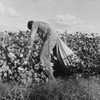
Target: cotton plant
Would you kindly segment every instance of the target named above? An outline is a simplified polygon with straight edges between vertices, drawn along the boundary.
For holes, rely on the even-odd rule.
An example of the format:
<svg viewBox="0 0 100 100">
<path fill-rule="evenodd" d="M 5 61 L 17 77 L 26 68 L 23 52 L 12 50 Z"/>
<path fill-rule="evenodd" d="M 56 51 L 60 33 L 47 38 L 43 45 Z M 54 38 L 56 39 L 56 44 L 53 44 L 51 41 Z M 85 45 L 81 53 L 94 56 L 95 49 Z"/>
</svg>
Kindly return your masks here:
<svg viewBox="0 0 100 100">
<path fill-rule="evenodd" d="M 49 79 L 45 72 L 46 68 L 43 65 L 40 59 L 40 54 L 43 42 L 39 37 L 40 36 L 36 36 L 34 42 L 33 41 L 33 46 L 31 49 L 30 44 L 30 32 L 18 31 L 20 32 L 12 33 L 8 33 L 7 38 L 2 36 L 0 38 L 0 72 L 1 80 L 8 81 L 10 80 L 11 81 L 13 80 L 23 84 L 37 81 L 38 82 L 45 81 L 45 83 Z M 75 55 L 72 55 L 68 56 L 70 62 L 70 66 L 68 68 L 71 72 L 75 74 L 80 73 L 84 74 L 86 77 L 86 73 L 88 75 L 93 74 L 91 75 L 99 74 L 100 67 L 99 69 L 100 61 L 100 55 L 99 57 L 100 51 L 100 36 L 96 37 L 93 35 L 92 34 L 89 38 L 87 34 L 78 33 L 74 34 L 66 34 L 66 37 L 64 34 L 64 39 L 62 34 L 61 38 L 66 44 L 69 47 L 74 51 Z M 57 60 L 57 56 L 56 58 L 53 54 L 52 57 L 51 66 L 54 66 L 54 63 L 53 58 L 56 62 Z M 29 52 L 31 50 L 29 58 L 28 56 L 27 56 Z"/>
<path fill-rule="evenodd" d="M 0 74 L 3 81 L 15 80 L 16 81 L 20 83 L 31 82 L 38 81 L 44 81 L 48 80 L 46 79 L 47 77 L 45 73 L 45 68 L 43 67 L 39 58 L 40 50 L 41 46 L 41 42 L 39 38 L 37 36 L 36 38 L 33 45 L 33 49 L 31 51 L 31 55 L 27 60 L 27 56 L 30 48 L 29 49 L 30 40 L 29 42 L 30 38 L 30 37 L 28 33 L 29 32 L 23 32 L 21 31 L 17 33 L 8 33 L 9 35 L 8 43 L 7 41 L 4 48 L 1 43 L 1 45 L 0 45 L 2 48 L 0 50 Z M 37 78 L 36 76 L 37 73 Z"/>
<path fill-rule="evenodd" d="M 90 34 L 78 32 L 73 34 L 68 34 L 66 37 L 66 41 L 65 41 L 68 46 L 73 50 L 80 60 L 80 63 L 77 63 L 76 60 L 73 64 L 72 62 L 72 66 L 74 63 L 75 68 L 76 66 L 75 72 L 83 74 L 84 77 L 87 77 L 93 75 L 98 75 L 100 72 L 100 67 L 99 69 L 100 61 L 100 51 L 99 53 L 100 49 L 100 36 L 96 36 L 95 34 Z"/>
</svg>

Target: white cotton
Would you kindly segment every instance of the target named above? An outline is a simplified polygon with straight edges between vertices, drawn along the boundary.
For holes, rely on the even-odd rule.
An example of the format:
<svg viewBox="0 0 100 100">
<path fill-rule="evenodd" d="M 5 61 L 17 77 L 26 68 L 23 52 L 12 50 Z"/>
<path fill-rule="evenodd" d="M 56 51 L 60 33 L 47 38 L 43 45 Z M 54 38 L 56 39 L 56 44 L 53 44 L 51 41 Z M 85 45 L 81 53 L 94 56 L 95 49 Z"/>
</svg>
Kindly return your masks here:
<svg viewBox="0 0 100 100">
<path fill-rule="evenodd" d="M 23 56 L 23 54 L 20 54 L 21 59 Z"/>
</svg>

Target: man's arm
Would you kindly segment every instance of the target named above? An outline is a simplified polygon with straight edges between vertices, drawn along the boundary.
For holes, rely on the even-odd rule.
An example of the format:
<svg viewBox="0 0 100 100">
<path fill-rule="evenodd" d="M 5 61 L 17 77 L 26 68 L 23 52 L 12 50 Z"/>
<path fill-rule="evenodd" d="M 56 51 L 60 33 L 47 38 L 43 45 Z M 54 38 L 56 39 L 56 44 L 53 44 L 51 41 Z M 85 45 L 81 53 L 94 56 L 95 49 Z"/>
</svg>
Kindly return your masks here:
<svg viewBox="0 0 100 100">
<path fill-rule="evenodd" d="M 33 23 L 31 33 L 30 39 L 31 43 L 28 55 L 27 54 L 27 59 L 29 59 L 29 57 L 30 57 L 33 44 L 34 40 L 35 37 L 37 32 L 38 26 L 36 23 Z"/>
<path fill-rule="evenodd" d="M 31 35 L 30 42 L 31 40 L 31 48 L 33 46 L 33 42 L 37 32 L 38 26 L 35 22 L 34 22 L 32 26 Z"/>
</svg>

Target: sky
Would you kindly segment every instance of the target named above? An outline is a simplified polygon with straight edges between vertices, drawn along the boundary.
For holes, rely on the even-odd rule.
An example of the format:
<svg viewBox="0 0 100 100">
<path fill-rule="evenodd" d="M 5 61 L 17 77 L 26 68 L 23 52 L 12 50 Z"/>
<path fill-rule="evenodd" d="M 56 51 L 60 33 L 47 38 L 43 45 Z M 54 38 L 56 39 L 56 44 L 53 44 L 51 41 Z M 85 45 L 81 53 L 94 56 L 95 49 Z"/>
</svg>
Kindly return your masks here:
<svg viewBox="0 0 100 100">
<path fill-rule="evenodd" d="M 16 31 L 21 30 L 26 31 L 27 29 L 27 23 L 29 20 L 38 21 L 43 21 L 48 23 L 56 30 L 63 31 L 67 30 L 69 33 L 72 32 L 80 31 L 83 32 L 96 32 L 100 33 L 100 27 L 99 29 L 100 23 L 100 0 L 0 0 L 0 31 L 8 30 L 9 31 Z"/>
</svg>

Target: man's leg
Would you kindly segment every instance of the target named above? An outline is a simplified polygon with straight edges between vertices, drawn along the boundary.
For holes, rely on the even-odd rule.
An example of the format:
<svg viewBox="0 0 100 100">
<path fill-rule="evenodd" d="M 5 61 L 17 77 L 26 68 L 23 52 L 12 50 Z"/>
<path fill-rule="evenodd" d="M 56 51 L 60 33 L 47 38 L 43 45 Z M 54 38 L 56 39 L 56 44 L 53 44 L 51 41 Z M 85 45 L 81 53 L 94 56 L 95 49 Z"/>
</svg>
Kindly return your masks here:
<svg viewBox="0 0 100 100">
<path fill-rule="evenodd" d="M 55 79 L 53 73 L 53 69 L 51 65 L 50 66 L 51 57 L 51 53 L 56 43 L 56 39 L 53 39 L 51 35 L 47 40 L 48 41 L 45 41 L 43 46 L 40 58 L 42 62 L 46 68 L 46 72 L 49 77 L 49 78 L 54 80 Z"/>
</svg>

